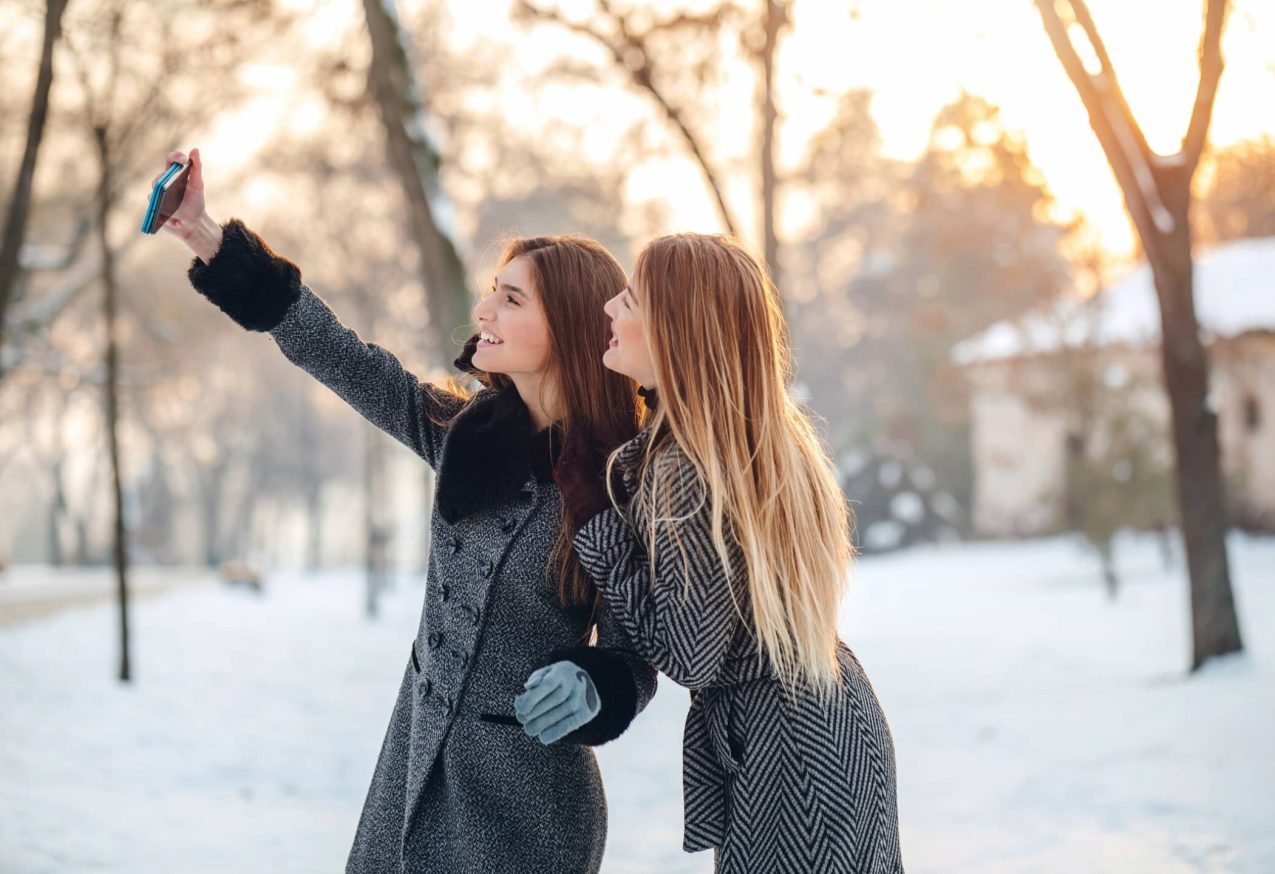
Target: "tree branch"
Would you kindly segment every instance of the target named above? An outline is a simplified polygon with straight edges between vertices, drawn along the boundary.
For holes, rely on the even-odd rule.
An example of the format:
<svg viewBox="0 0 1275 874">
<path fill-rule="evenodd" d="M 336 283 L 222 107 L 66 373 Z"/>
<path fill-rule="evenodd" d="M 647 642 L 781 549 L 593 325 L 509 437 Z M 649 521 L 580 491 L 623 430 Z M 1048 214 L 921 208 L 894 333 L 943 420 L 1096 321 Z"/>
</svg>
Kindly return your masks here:
<svg viewBox="0 0 1275 874">
<path fill-rule="evenodd" d="M 47 5 L 41 55 L 27 128 L 24 150 L 12 191 L 12 198 L 6 210 L 5 223 L 0 243 L 0 339 L 4 336 L 8 308 L 23 272 L 20 256 L 30 213 L 37 159 L 47 120 L 53 79 L 53 59 L 55 46 L 62 32 L 61 23 L 67 0 L 52 0 Z M 4 371 L 0 367 L 0 379 Z"/>
<path fill-rule="evenodd" d="M 1189 167 L 1193 170 L 1198 163 L 1206 142 L 1215 98 L 1224 63 L 1221 52 L 1220 43 L 1228 7 L 1228 0 L 1206 0 L 1204 15 L 1204 27 L 1199 48 L 1200 70 L 1200 79 L 1187 132 L 1183 139 L 1182 150 Z"/>
<path fill-rule="evenodd" d="M 1151 166 L 1150 149 L 1120 89 L 1109 56 L 1083 0 L 1035 0 L 1047 34 L 1066 73 L 1071 80 L 1088 112 L 1091 126 L 1102 146 L 1124 195 L 1132 218 L 1139 227 L 1143 240 L 1148 241 L 1173 230 L 1173 220 L 1166 208 Z M 1101 70 L 1096 76 L 1087 70 L 1057 9 L 1057 2 L 1066 3 L 1086 35 L 1101 65 Z"/>
<path fill-rule="evenodd" d="M 516 9 L 528 18 L 550 22 L 587 38 L 605 48 L 620 67 L 628 71 L 634 83 L 649 94 L 682 137 L 708 184 L 724 228 L 731 235 L 738 236 L 738 224 L 726 202 L 722 188 L 697 137 L 686 122 L 682 111 L 672 103 L 654 81 L 654 71 L 645 42 L 646 34 L 634 33 L 627 16 L 615 11 L 608 0 L 597 0 L 599 9 L 606 15 L 618 33 L 612 37 L 583 22 L 575 21 L 564 16 L 556 9 L 543 9 L 528 0 L 517 0 Z M 714 16 L 687 18 L 683 23 L 701 26 Z M 673 25 L 666 22 L 651 29 L 667 29 Z"/>
</svg>

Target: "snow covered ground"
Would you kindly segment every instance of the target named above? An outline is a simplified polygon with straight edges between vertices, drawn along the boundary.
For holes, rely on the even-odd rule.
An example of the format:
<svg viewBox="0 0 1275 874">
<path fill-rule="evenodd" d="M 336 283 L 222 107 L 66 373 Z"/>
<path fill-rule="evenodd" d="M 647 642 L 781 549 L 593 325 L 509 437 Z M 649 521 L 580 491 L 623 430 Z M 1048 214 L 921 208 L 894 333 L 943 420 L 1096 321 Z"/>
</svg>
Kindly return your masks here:
<svg viewBox="0 0 1275 874">
<path fill-rule="evenodd" d="M 845 613 L 844 635 L 869 671 L 892 724 L 898 755 L 905 863 L 909 872 L 1253 872 L 1275 872 L 1275 540 L 1236 537 L 1230 551 L 1248 653 L 1186 678 L 1189 640 L 1183 573 L 1164 570 L 1156 546 L 1145 539 L 1124 542 L 1120 558 L 1126 584 L 1116 604 L 1106 602 L 1092 559 L 1070 539 L 928 548 L 862 561 Z M 358 573 L 278 574 L 261 598 L 189 572 L 165 593 L 137 603 L 134 618 L 136 683 L 123 689 L 115 681 L 115 624 L 108 602 L 0 627 L 0 872 L 333 872 L 341 871 L 422 599 L 420 583 L 405 578 L 385 597 L 380 620 L 365 621 Z M 711 857 L 681 853 L 680 740 L 687 695 L 667 681 L 629 734 L 599 751 L 611 803 L 606 872 L 709 872 Z M 32 569 L 17 567 L 0 586 L 19 580 Z"/>
</svg>

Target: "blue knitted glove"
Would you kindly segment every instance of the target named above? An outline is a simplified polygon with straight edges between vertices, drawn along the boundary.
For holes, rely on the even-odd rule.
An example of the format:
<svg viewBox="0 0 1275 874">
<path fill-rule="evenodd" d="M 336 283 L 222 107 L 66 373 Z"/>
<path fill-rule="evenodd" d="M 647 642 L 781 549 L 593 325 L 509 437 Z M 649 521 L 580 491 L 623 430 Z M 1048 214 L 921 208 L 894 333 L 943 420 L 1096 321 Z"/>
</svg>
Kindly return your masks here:
<svg viewBox="0 0 1275 874">
<path fill-rule="evenodd" d="M 601 702 L 595 686 L 588 673 L 573 662 L 564 660 L 557 662 L 533 672 L 525 684 L 525 691 L 515 699 L 515 714 L 528 735 L 537 737 L 545 745 L 551 744 L 584 725 L 597 716 L 601 708 Z"/>
</svg>

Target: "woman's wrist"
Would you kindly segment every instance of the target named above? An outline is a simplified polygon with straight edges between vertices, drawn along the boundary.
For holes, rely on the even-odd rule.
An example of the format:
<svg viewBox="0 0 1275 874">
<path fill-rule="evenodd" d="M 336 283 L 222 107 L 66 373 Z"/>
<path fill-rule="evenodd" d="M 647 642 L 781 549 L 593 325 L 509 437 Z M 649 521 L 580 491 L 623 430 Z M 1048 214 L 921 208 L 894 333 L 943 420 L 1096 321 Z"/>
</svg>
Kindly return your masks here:
<svg viewBox="0 0 1275 874">
<path fill-rule="evenodd" d="M 194 222 L 188 225 L 181 237 L 187 245 L 205 264 L 210 263 L 221 245 L 223 232 L 221 226 L 205 212 Z"/>
</svg>

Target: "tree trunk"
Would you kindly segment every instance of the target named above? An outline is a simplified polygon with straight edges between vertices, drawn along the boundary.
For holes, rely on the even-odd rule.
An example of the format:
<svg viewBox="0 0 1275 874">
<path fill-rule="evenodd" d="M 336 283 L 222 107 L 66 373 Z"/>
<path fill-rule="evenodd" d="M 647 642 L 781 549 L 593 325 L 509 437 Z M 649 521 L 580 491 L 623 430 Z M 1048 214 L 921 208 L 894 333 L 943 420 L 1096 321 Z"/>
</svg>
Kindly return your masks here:
<svg viewBox="0 0 1275 874">
<path fill-rule="evenodd" d="M 308 480 L 306 495 L 307 538 L 306 555 L 306 570 L 311 573 L 317 572 L 321 565 L 322 539 L 322 480 L 315 474 Z"/>
<path fill-rule="evenodd" d="M 255 465 L 250 461 L 248 465 L 249 474 L 234 514 L 234 524 L 232 534 L 232 560 L 241 561 L 247 563 L 253 552 L 257 524 L 258 494 L 257 484 L 258 480 L 254 470 Z"/>
<path fill-rule="evenodd" d="M 88 520 L 82 515 L 77 515 L 73 521 L 73 530 L 75 535 L 74 558 L 75 565 L 81 567 L 87 566 L 91 561 Z"/>
<path fill-rule="evenodd" d="M 436 476 L 434 470 L 427 465 L 423 465 L 423 487 L 422 504 L 426 511 L 425 517 L 419 568 L 422 578 L 427 578 L 428 574 L 432 536 L 432 520 L 436 483 Z"/>
<path fill-rule="evenodd" d="M 222 476 L 224 472 L 225 464 L 219 462 L 211 466 L 210 470 L 199 477 L 201 492 L 200 498 L 203 521 L 204 563 L 206 567 L 215 569 L 220 566 L 224 558 L 221 533 Z"/>
<path fill-rule="evenodd" d="M 1172 539 L 1175 530 L 1173 526 L 1166 523 L 1160 525 L 1156 530 L 1156 537 L 1162 562 L 1162 566 L 1165 571 L 1171 571 L 1174 566 L 1174 555 Z"/>
<path fill-rule="evenodd" d="M 761 122 L 761 145 L 760 149 L 761 173 L 762 219 L 765 263 L 775 284 L 781 284 L 781 267 L 779 257 L 779 245 L 776 227 L 776 200 L 777 178 L 775 163 L 775 137 L 778 118 L 774 92 L 774 68 L 779 36 L 788 19 L 788 3 L 766 0 L 766 13 L 763 44 L 760 57 L 762 72 L 760 84 Z"/>
<path fill-rule="evenodd" d="M 1114 602 L 1117 597 L 1119 584 L 1115 568 L 1114 553 L 1114 544 L 1111 540 L 1097 545 L 1102 568 L 1105 591 L 1109 600 Z"/>
<path fill-rule="evenodd" d="M 386 512 L 387 498 L 385 486 L 385 457 L 383 437 L 378 429 L 365 425 L 364 505 L 365 551 L 365 608 L 367 617 L 374 619 L 378 614 L 379 594 L 386 588 L 388 565 L 386 552 L 388 540 L 384 519 Z"/>
<path fill-rule="evenodd" d="M 27 129 L 26 143 L 8 208 L 2 241 L 0 241 L 0 339 L 5 335 L 7 311 L 21 272 L 20 255 L 30 208 L 36 164 L 48 113 L 49 99 L 53 77 L 53 59 L 54 49 L 61 32 L 61 21 L 66 5 L 66 0 L 49 0 L 46 7 L 45 25 L 40 64 Z M 4 375 L 3 362 L 0 358 L 0 381 Z"/>
<path fill-rule="evenodd" d="M 120 657 L 119 678 L 123 683 L 131 680 L 129 644 L 128 567 L 127 536 L 124 513 L 119 434 L 119 361 L 116 331 L 116 316 L 118 297 L 113 254 L 109 245 L 108 222 L 113 194 L 110 166 L 110 154 L 106 129 L 100 125 L 94 128 L 99 160 L 99 182 L 97 195 L 99 243 L 102 255 L 102 278 L 104 290 L 104 316 L 106 340 L 106 424 L 112 473 L 112 493 L 114 509 L 113 559 L 116 576 L 120 634 Z"/>
<path fill-rule="evenodd" d="M 454 225 L 454 208 L 443 191 L 440 175 L 440 156 L 425 127 L 427 116 L 411 61 L 410 40 L 398 22 L 393 0 L 363 0 L 372 49 L 369 85 L 380 107 L 390 163 L 403 187 L 413 236 L 419 250 L 420 268 L 433 340 L 431 358 L 439 366 L 448 366 L 460 349 L 454 331 L 470 323 L 470 301 Z"/>
<path fill-rule="evenodd" d="M 1117 179 L 1152 272 L 1161 316 L 1161 360 L 1166 392 L 1170 403 L 1179 509 L 1190 582 L 1193 638 L 1192 671 L 1198 669 L 1207 658 L 1243 649 L 1231 586 L 1226 545 L 1227 518 L 1215 411 L 1209 402 L 1207 360 L 1194 307 L 1190 217 L 1192 179 L 1206 142 L 1217 88 L 1224 65 L 1220 47 L 1229 0 L 1204 0 L 1204 27 L 1198 53 L 1200 76 L 1192 114 L 1179 153 L 1166 157 L 1153 154 L 1125 99 L 1108 53 L 1084 0 L 1035 0 L 1048 37 L 1087 110 L 1090 124 Z M 1072 40 L 1085 40 L 1091 63 L 1096 62 L 1101 72 L 1092 73 Z M 1070 22 L 1060 17 L 1060 6 L 1067 7 Z"/>
<path fill-rule="evenodd" d="M 67 515 L 67 504 L 63 480 L 64 456 L 60 454 L 52 461 L 50 476 L 53 492 L 49 510 L 48 550 L 50 564 L 56 568 L 65 565 L 66 558 L 62 543 L 62 524 Z"/>
<path fill-rule="evenodd" d="M 1179 509 L 1189 576 L 1193 639 L 1192 670 L 1198 669 L 1207 658 L 1243 649 L 1230 579 L 1226 534 L 1229 527 L 1221 468 L 1217 416 L 1209 395 L 1208 363 L 1194 306 L 1189 207 L 1190 203 L 1189 178 L 1163 178 L 1169 174 L 1160 173 L 1160 189 L 1173 219 L 1171 232 L 1142 242 L 1154 277 L 1161 315 L 1161 363 L 1170 403 Z"/>
</svg>

